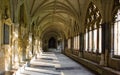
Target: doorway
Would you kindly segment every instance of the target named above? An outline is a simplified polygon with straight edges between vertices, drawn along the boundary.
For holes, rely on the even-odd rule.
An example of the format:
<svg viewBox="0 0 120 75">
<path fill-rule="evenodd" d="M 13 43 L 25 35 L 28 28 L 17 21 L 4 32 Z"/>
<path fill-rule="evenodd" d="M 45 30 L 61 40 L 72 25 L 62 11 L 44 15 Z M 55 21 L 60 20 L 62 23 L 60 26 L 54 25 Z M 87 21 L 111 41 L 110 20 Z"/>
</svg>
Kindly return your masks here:
<svg viewBox="0 0 120 75">
<path fill-rule="evenodd" d="M 51 37 L 48 42 L 48 48 L 52 48 L 56 49 L 56 39 L 53 37 Z"/>
</svg>

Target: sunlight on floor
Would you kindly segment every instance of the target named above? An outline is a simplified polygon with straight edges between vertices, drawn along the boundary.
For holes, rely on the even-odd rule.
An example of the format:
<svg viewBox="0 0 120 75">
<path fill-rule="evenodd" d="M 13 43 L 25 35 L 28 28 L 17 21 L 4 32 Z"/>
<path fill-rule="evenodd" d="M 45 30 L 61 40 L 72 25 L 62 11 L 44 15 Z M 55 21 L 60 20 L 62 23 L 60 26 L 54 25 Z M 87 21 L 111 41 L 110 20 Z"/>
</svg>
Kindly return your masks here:
<svg viewBox="0 0 120 75">
<path fill-rule="evenodd" d="M 29 67 L 26 65 L 22 66 L 24 67 L 19 68 L 19 70 L 15 73 L 13 74 L 16 75 L 94 75 L 94 74 L 86 69 L 82 66 L 78 64 L 64 55 L 59 53 L 47 52 L 49 53 L 43 53 L 42 55 L 38 55 L 36 60 L 35 56 L 30 62 L 30 67 Z"/>
</svg>

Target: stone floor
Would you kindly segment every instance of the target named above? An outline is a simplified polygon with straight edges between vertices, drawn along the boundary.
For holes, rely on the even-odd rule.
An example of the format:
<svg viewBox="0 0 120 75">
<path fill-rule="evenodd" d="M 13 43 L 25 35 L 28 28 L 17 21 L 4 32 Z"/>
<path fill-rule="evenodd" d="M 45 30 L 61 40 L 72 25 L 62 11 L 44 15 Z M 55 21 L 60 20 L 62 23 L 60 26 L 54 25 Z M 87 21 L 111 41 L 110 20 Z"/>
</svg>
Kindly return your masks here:
<svg viewBox="0 0 120 75">
<path fill-rule="evenodd" d="M 37 55 L 37 59 L 33 58 L 30 62 L 30 67 L 24 66 L 19 69 L 17 69 L 19 70 L 15 72 L 14 75 L 96 75 L 81 65 L 72 60 L 64 55 L 60 53 L 46 52 L 48 53 L 44 53 L 40 55 Z"/>
</svg>

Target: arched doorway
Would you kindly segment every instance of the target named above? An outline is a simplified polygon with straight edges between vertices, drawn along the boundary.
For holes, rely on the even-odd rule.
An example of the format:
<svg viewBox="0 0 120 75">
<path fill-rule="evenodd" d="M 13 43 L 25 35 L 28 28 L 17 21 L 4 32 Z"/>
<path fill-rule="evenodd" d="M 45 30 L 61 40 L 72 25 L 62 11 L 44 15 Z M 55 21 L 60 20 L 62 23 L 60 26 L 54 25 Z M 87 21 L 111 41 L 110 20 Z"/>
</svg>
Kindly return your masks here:
<svg viewBox="0 0 120 75">
<path fill-rule="evenodd" d="M 51 37 L 48 42 L 48 48 L 52 48 L 56 49 L 56 39 L 53 37 Z"/>
</svg>

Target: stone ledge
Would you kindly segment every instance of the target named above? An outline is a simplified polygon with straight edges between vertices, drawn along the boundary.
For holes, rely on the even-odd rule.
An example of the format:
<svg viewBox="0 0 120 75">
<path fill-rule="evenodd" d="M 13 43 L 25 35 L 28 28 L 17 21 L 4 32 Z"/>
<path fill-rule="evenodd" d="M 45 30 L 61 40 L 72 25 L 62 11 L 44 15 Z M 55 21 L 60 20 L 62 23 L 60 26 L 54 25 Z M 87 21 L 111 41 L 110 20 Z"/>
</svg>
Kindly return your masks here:
<svg viewBox="0 0 120 75">
<path fill-rule="evenodd" d="M 93 71 L 98 75 L 98 74 L 101 75 L 120 75 L 120 71 L 117 71 L 113 69 L 107 67 L 103 67 L 98 64 L 83 58 L 80 58 L 74 55 L 69 53 L 65 53 L 65 55 L 66 55 L 72 59 L 83 65 Z"/>
</svg>

